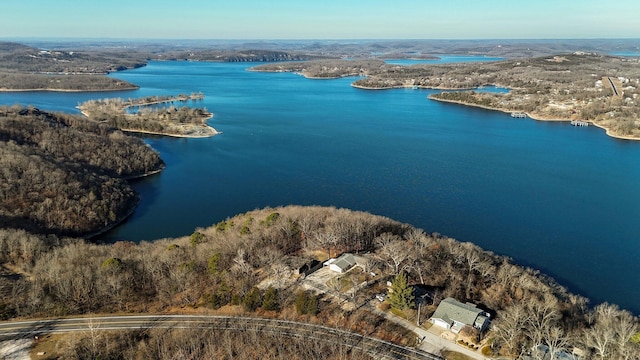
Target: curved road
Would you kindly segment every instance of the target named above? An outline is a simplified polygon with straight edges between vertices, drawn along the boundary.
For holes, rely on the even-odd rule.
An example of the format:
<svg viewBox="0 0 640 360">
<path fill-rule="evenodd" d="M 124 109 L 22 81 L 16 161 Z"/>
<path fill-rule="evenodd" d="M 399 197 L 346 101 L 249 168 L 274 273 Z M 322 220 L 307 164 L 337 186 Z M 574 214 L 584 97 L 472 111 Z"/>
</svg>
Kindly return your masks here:
<svg viewBox="0 0 640 360">
<path fill-rule="evenodd" d="M 181 315 L 147 315 L 143 316 L 111 316 L 84 318 L 54 319 L 14 322 L 0 322 L 0 340 L 15 339 L 50 333 L 76 332 L 158 328 L 200 328 L 247 331 L 271 332 L 293 337 L 309 338 L 317 340 L 340 343 L 371 354 L 377 357 L 391 359 L 412 359 L 443 360 L 442 357 L 413 348 L 401 346 L 378 339 L 334 328 L 319 325 L 282 320 L 242 317 L 217 316 Z"/>
</svg>

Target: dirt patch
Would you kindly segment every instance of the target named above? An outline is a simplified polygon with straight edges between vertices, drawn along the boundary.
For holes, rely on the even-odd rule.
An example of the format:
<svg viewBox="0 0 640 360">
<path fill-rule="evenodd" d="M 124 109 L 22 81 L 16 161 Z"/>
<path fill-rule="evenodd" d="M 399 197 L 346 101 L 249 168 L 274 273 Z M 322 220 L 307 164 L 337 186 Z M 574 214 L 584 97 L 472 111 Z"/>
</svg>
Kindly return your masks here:
<svg viewBox="0 0 640 360">
<path fill-rule="evenodd" d="M 32 344 L 32 339 L 21 339 L 19 340 L 12 340 L 4 341 L 0 342 L 0 358 L 7 360 L 30 360 L 29 351 Z"/>
<path fill-rule="evenodd" d="M 428 330 L 428 332 L 434 334 L 438 336 L 441 336 L 446 330 L 438 326 L 433 326 L 433 323 L 432 325 Z"/>
<path fill-rule="evenodd" d="M 444 339 L 454 342 L 457 338 L 457 335 L 450 331 L 443 331 L 440 336 Z"/>
</svg>

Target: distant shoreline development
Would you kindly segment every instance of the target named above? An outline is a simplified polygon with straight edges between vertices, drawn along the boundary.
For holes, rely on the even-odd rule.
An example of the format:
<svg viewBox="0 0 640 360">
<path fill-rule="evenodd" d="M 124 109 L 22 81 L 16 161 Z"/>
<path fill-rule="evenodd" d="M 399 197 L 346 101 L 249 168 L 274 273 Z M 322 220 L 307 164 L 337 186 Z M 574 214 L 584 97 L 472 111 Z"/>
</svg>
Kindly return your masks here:
<svg viewBox="0 0 640 360">
<path fill-rule="evenodd" d="M 362 77 L 352 83 L 352 87 L 369 90 L 385 90 L 397 88 L 430 89 L 446 91 L 442 93 L 429 95 L 429 99 L 512 113 L 525 113 L 535 120 L 591 123 L 606 130 L 606 134 L 619 139 L 640 140 L 640 76 L 640 72 L 635 70 L 640 60 L 598 55 L 580 52 L 569 55 L 526 59 L 458 64 L 424 64 L 409 66 L 393 65 L 378 61 L 318 61 L 305 63 L 275 64 L 261 65 L 253 69 L 259 71 L 295 71 L 310 79 L 347 77 L 358 75 Z M 501 87 L 511 89 L 508 93 L 475 92 L 477 88 L 497 83 Z M 597 73 L 616 72 L 618 77 L 604 76 L 599 80 Z"/>
</svg>

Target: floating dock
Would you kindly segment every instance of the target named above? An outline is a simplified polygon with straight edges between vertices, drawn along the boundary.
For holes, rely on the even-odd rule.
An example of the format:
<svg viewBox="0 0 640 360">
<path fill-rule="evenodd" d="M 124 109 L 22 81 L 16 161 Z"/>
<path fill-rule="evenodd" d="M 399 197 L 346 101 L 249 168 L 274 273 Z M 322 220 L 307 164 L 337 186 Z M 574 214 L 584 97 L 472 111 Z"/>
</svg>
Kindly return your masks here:
<svg viewBox="0 0 640 360">
<path fill-rule="evenodd" d="M 512 114 L 511 112 L 511 117 L 516 118 L 526 118 L 527 116 L 527 114 L 523 112 L 513 112 Z"/>
<path fill-rule="evenodd" d="M 571 124 L 572 126 L 576 126 L 583 127 L 589 126 L 589 123 L 585 121 L 573 120 L 572 119 Z"/>
</svg>

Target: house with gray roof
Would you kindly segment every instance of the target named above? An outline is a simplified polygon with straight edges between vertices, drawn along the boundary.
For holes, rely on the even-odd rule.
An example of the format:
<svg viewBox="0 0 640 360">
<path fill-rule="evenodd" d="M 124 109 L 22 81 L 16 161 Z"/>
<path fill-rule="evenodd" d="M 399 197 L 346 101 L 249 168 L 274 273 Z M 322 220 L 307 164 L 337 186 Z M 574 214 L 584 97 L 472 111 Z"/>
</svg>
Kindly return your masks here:
<svg viewBox="0 0 640 360">
<path fill-rule="evenodd" d="M 468 303 L 462 303 L 452 298 L 447 298 L 441 301 L 441 302 L 432 316 L 429 320 L 432 324 L 442 327 L 455 333 L 457 333 L 466 325 L 470 326 L 482 332 L 487 329 L 490 323 L 489 314 L 483 310 L 476 307 L 476 305 Z"/>
<path fill-rule="evenodd" d="M 354 255 L 350 253 L 343 253 L 340 257 L 327 260 L 324 264 L 324 266 L 328 266 L 330 270 L 334 271 L 338 273 L 343 273 L 347 271 L 353 267 L 357 264 L 356 259 Z"/>
</svg>

